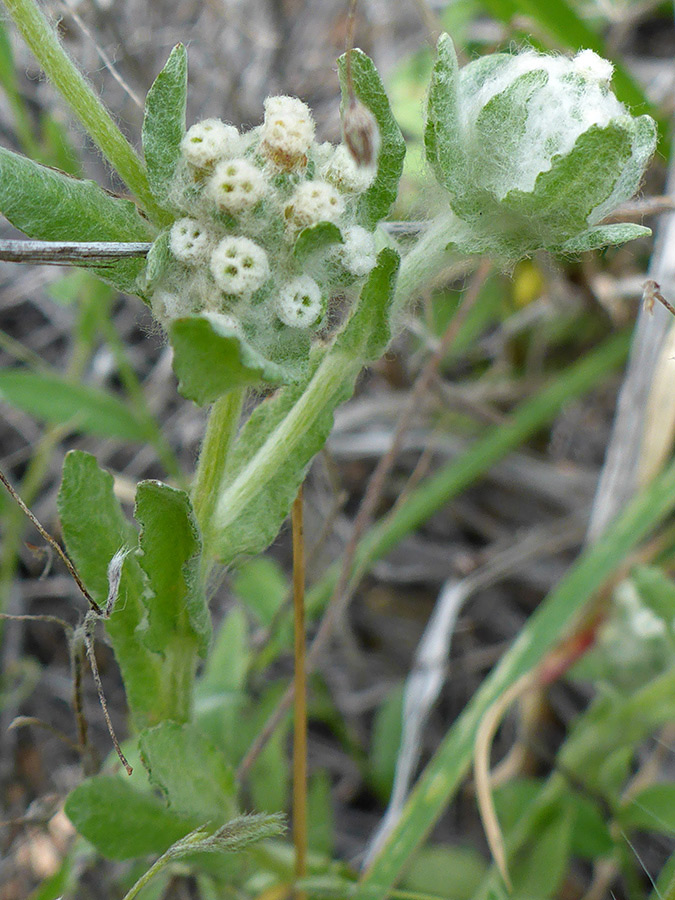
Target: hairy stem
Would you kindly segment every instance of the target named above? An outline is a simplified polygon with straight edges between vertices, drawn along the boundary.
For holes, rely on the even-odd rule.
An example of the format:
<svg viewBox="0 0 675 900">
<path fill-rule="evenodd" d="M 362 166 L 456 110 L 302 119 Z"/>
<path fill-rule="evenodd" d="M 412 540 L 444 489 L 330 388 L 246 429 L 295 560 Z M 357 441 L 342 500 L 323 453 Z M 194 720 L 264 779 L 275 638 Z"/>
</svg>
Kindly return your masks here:
<svg viewBox="0 0 675 900">
<path fill-rule="evenodd" d="M 167 214 L 156 204 L 149 187 L 145 168 L 140 158 L 118 127 L 90 84 L 67 54 L 59 42 L 56 31 L 33 0 L 2 0 L 18 29 L 50 80 L 69 104 L 91 138 L 137 198 L 150 217 L 159 225 L 168 222 Z"/>
<path fill-rule="evenodd" d="M 238 389 L 229 392 L 218 399 L 211 409 L 200 455 L 192 497 L 196 516 L 206 544 L 212 531 L 212 520 L 228 459 L 230 449 L 236 436 L 244 398 L 244 389 Z"/>
</svg>

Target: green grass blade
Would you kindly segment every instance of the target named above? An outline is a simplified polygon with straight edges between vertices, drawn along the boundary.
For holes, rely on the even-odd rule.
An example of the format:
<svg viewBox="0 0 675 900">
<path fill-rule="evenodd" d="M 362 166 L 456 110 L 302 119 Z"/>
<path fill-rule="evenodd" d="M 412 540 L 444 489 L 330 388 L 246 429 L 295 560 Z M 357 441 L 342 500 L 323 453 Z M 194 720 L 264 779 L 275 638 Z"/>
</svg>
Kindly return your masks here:
<svg viewBox="0 0 675 900">
<path fill-rule="evenodd" d="M 387 896 L 414 852 L 427 835 L 451 800 L 471 764 L 475 734 L 482 717 L 499 696 L 523 674 L 533 669 L 564 634 L 582 608 L 639 542 L 658 526 L 675 507 L 675 462 L 647 488 L 637 496 L 614 522 L 600 541 L 585 552 L 533 615 L 513 645 L 453 726 L 419 780 L 403 812 L 400 822 L 364 877 L 362 897 L 374 900 Z"/>
<path fill-rule="evenodd" d="M 454 460 L 426 479 L 389 515 L 380 520 L 363 540 L 357 553 L 353 572 L 363 573 L 449 501 L 525 440 L 552 421 L 565 403 L 584 393 L 624 361 L 628 346 L 629 334 L 620 334 L 609 339 L 596 350 L 558 376 L 555 381 L 516 410 L 509 422 L 497 426 L 475 442 L 466 453 Z M 340 563 L 331 567 L 325 577 L 309 592 L 307 601 L 310 614 L 316 614 L 328 601 L 339 577 Z"/>
</svg>

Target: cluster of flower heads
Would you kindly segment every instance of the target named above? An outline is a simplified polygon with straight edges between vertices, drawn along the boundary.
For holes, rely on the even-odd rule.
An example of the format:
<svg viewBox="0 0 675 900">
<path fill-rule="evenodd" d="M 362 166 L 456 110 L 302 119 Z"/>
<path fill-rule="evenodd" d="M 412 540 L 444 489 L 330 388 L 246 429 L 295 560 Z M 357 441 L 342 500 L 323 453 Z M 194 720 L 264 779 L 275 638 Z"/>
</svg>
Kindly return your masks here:
<svg viewBox="0 0 675 900">
<path fill-rule="evenodd" d="M 155 312 L 166 325 L 176 317 L 203 312 L 222 315 L 233 328 L 258 339 L 267 334 L 270 343 L 285 329 L 317 331 L 327 324 L 330 298 L 346 294 L 368 274 L 375 264 L 374 235 L 356 223 L 357 200 L 373 180 L 375 169 L 357 165 L 345 145 L 317 144 L 311 111 L 300 99 L 280 95 L 266 99 L 264 122 L 245 133 L 215 118 L 196 123 L 186 132 L 170 200 L 181 215 L 169 230 L 170 261 L 152 299 Z M 336 226 L 332 240 L 309 245 L 308 252 L 298 254 L 296 241 L 303 230 L 322 223 Z"/>
</svg>

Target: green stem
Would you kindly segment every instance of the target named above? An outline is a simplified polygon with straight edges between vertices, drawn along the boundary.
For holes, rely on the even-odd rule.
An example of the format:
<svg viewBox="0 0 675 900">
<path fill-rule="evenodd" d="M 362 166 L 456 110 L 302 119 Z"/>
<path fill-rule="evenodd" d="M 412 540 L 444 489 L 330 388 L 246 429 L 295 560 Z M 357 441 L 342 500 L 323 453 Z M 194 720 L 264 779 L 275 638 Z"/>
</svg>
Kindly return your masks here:
<svg viewBox="0 0 675 900">
<path fill-rule="evenodd" d="M 71 107 L 89 135 L 156 224 L 166 224 L 169 220 L 168 214 L 157 205 L 150 190 L 144 165 L 136 152 L 124 136 L 91 86 L 60 44 L 55 30 L 33 0 L 3 0 L 4 4 L 27 44 L 36 57 L 48 77 Z"/>
<path fill-rule="evenodd" d="M 229 457 L 229 452 L 236 436 L 244 398 L 244 389 L 240 388 L 229 392 L 218 399 L 211 409 L 201 450 L 192 497 L 195 513 L 204 537 L 205 543 L 209 542 L 214 529 L 212 523 L 214 511 L 223 480 Z"/>
<path fill-rule="evenodd" d="M 361 367 L 360 362 L 349 357 L 343 352 L 329 352 L 322 361 L 304 392 L 286 417 L 260 448 L 242 471 L 220 496 L 213 517 L 214 529 L 217 533 L 228 527 L 274 475 L 310 429 L 323 409 L 340 390 L 347 379 L 354 377 Z"/>
</svg>

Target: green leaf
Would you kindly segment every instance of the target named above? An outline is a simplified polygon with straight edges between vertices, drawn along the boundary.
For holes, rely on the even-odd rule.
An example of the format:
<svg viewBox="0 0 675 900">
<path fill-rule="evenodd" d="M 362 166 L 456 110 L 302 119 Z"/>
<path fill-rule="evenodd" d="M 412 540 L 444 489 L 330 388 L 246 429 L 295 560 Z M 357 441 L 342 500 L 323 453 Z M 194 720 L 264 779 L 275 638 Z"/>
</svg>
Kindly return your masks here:
<svg viewBox="0 0 675 900">
<path fill-rule="evenodd" d="M 255 350 L 216 313 L 207 313 L 200 315 L 176 319 L 170 327 L 170 338 L 174 350 L 173 369 L 179 381 L 178 389 L 182 395 L 200 405 L 211 403 L 227 392 L 242 387 L 285 384 L 292 380 L 289 372 L 283 367 L 264 358 Z"/>
<path fill-rule="evenodd" d="M 388 98 L 378 73 L 371 59 L 359 49 L 350 50 L 353 85 L 355 96 L 373 115 L 379 128 L 381 142 L 375 179 L 358 201 L 357 219 L 360 224 L 371 230 L 388 214 L 396 199 L 405 155 L 405 141 L 391 111 Z M 337 60 L 342 94 L 343 109 L 347 107 L 349 100 L 347 77 L 346 53 Z"/>
<path fill-rule="evenodd" d="M 650 785 L 631 798 L 628 804 L 621 809 L 619 815 L 619 820 L 622 826 L 629 829 L 634 828 L 671 835 L 675 834 L 675 784 L 671 782 Z"/>
<path fill-rule="evenodd" d="M 570 862 L 572 829 L 574 817 L 571 811 L 563 806 L 554 811 L 551 820 L 540 828 L 536 841 L 526 852 L 510 865 L 514 896 L 521 898 L 536 898 L 536 900 L 545 900 L 556 895 Z"/>
<path fill-rule="evenodd" d="M 377 710 L 374 722 L 369 757 L 370 781 L 383 802 L 388 802 L 392 790 L 402 733 L 403 685 L 399 685 L 392 690 Z"/>
<path fill-rule="evenodd" d="M 586 231 L 589 214 L 611 194 L 618 177 L 631 155 L 632 141 L 628 129 L 611 121 L 607 126 L 594 125 L 580 135 L 571 151 L 567 155 L 554 157 L 550 169 L 539 174 L 531 193 L 513 189 L 503 199 L 504 206 L 522 217 L 523 223 L 534 241 L 541 241 L 540 232 L 549 235 L 547 246 L 556 250 L 556 241 L 565 242 L 571 234 Z"/>
<path fill-rule="evenodd" d="M 147 95 L 142 132 L 142 143 L 148 174 L 148 180 L 153 194 L 161 205 L 167 201 L 171 185 L 180 156 L 180 144 L 185 133 L 187 90 L 187 54 L 184 46 L 179 43 L 172 50 L 164 67 L 155 80 Z"/>
<path fill-rule="evenodd" d="M 309 782 L 307 802 L 308 832 L 308 847 L 311 852 L 323 855 L 328 858 L 332 858 L 334 849 L 334 829 L 331 787 L 331 779 L 329 773 L 324 770 L 319 770 L 312 775 Z"/>
<path fill-rule="evenodd" d="M 162 277 L 167 267 L 171 261 L 171 257 L 169 249 L 169 229 L 164 229 L 153 243 L 146 258 L 146 266 L 143 276 L 145 289 L 150 292 L 154 289 Z"/>
<path fill-rule="evenodd" d="M 362 290 L 358 305 L 343 331 L 336 340 L 335 347 L 351 356 L 360 358 L 364 364 L 376 361 L 384 352 L 392 337 L 391 310 L 400 258 L 394 249 L 385 248 L 378 254 L 376 266 L 371 272 Z"/>
<path fill-rule="evenodd" d="M 200 822 L 209 822 L 220 825 L 236 814 L 234 773 L 221 752 L 192 724 L 188 725 L 175 722 L 163 722 L 155 727 L 141 733 L 139 741 L 142 759 L 148 771 L 151 784 L 162 790 L 172 811 Z"/>
<path fill-rule="evenodd" d="M 157 798 L 134 788 L 120 776 L 98 775 L 85 781 L 69 794 L 65 804 L 66 814 L 80 834 L 84 837 L 107 859 L 122 860 L 164 852 L 168 847 L 189 832 L 194 824 L 189 820 L 181 819 Z"/>
<path fill-rule="evenodd" d="M 121 400 L 104 390 L 74 383 L 52 373 L 46 374 L 24 369 L 13 368 L 0 372 L 0 400 L 49 423 L 67 426 L 70 431 L 144 443 L 148 441 L 148 427 L 139 421 L 131 410 Z"/>
<path fill-rule="evenodd" d="M 345 242 L 339 227 L 330 222 L 319 222 L 318 224 L 305 228 L 300 232 L 295 242 L 293 249 L 294 256 L 302 263 L 315 252 L 324 250 L 332 244 Z"/>
<path fill-rule="evenodd" d="M 92 181 L 75 179 L 36 163 L 4 148 L 0 148 L 0 211 L 12 224 L 31 238 L 43 240 L 66 241 L 118 241 L 127 242 L 152 240 L 153 230 L 147 221 L 142 218 L 133 202 L 113 196 Z M 121 289 L 134 293 L 136 279 L 144 264 L 142 260 L 131 259 L 94 267 L 97 274 Z"/>
<path fill-rule="evenodd" d="M 638 238 L 650 236 L 652 232 L 650 228 L 632 223 L 621 223 L 594 227 L 563 243 L 559 249 L 561 254 L 576 254 L 600 249 L 609 246 L 620 245 Z"/>
<path fill-rule="evenodd" d="M 241 601 L 263 626 L 270 626 L 275 619 L 283 601 L 289 593 L 289 585 L 288 580 L 280 564 L 268 556 L 245 561 L 236 571 L 233 582 L 233 591 Z"/>
<path fill-rule="evenodd" d="M 137 486 L 135 516 L 141 527 L 139 543 L 142 552 L 138 561 L 148 577 L 149 591 L 146 597 L 148 621 L 142 632 L 148 648 L 165 654 L 174 642 L 194 643 L 202 656 L 206 656 L 211 632 L 210 619 L 200 574 L 201 542 L 199 531 L 188 494 L 157 481 L 144 481 Z"/>
<path fill-rule="evenodd" d="M 108 593 L 108 564 L 115 553 L 123 547 L 135 548 L 137 541 L 135 529 L 126 519 L 114 494 L 112 475 L 99 468 L 94 457 L 80 451 L 70 451 L 64 461 L 63 476 L 58 498 L 58 510 L 66 547 L 86 586 L 98 604 L 104 607 Z M 159 658 L 148 651 L 136 630 L 146 614 L 140 599 L 144 588 L 142 573 L 134 556 L 130 554 L 125 559 L 119 591 L 119 600 L 105 624 L 124 680 L 127 701 L 133 718 L 140 726 L 161 718 L 163 693 L 161 686 Z"/>
<path fill-rule="evenodd" d="M 417 894 L 441 897 L 450 897 L 454 900 L 469 900 L 478 894 L 481 883 L 487 868 L 485 861 L 479 852 L 468 847 L 435 844 L 421 849 L 416 855 L 402 882 L 402 888 Z"/>
<path fill-rule="evenodd" d="M 437 56 L 433 69 L 430 82 L 424 141 L 426 157 L 440 183 L 454 195 L 461 186 L 462 173 L 466 165 L 465 154 L 462 148 L 459 131 L 458 92 L 458 63 L 454 45 L 448 34 L 442 34 L 439 38 L 437 46 Z"/>
</svg>

